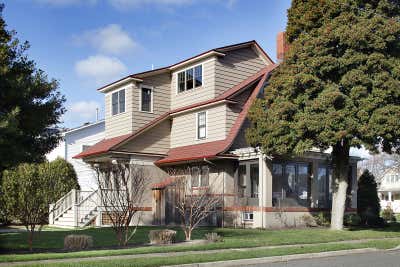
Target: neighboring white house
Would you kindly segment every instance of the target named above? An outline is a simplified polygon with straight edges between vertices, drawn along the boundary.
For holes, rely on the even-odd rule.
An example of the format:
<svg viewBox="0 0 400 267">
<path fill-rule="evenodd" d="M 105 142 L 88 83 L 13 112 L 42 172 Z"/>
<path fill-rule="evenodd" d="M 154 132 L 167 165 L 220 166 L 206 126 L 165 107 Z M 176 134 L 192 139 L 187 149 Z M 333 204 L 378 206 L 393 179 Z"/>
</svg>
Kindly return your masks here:
<svg viewBox="0 0 400 267">
<path fill-rule="evenodd" d="M 45 156 L 50 161 L 60 157 L 65 159 L 73 165 L 78 177 L 78 181 L 82 190 L 87 191 L 91 191 L 96 188 L 95 175 L 91 167 L 80 159 L 72 159 L 73 156 L 84 151 L 88 147 L 104 139 L 105 135 L 105 120 L 101 120 L 93 123 L 86 123 L 83 125 L 72 129 L 66 130 L 62 133 L 63 138 L 55 149 Z"/>
<path fill-rule="evenodd" d="M 400 172 L 399 168 L 394 167 L 389 169 L 383 174 L 378 191 L 380 200 L 381 208 L 384 209 L 388 207 L 391 207 L 395 213 L 400 213 Z"/>
</svg>

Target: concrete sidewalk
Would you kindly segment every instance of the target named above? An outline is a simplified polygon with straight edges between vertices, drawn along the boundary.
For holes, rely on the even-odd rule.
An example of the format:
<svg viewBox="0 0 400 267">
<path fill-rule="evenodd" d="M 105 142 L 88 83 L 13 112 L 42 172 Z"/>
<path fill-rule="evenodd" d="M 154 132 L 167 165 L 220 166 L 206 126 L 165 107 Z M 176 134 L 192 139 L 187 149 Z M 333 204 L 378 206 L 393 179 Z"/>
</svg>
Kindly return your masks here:
<svg viewBox="0 0 400 267">
<path fill-rule="evenodd" d="M 29 261 L 7 262 L 0 263 L 0 267 L 7 266 L 14 266 L 32 264 L 40 264 L 63 263 L 70 263 L 90 261 L 112 260 L 123 259 L 151 258 L 158 257 L 168 257 L 190 255 L 206 254 L 211 254 L 232 251 L 248 251 L 266 249 L 288 248 L 299 247 L 310 247 L 329 244 L 354 244 L 367 242 L 371 241 L 386 240 L 399 240 L 400 243 L 400 238 L 382 238 L 380 239 L 369 239 L 357 240 L 339 241 L 322 243 L 306 244 L 286 245 L 270 246 L 247 248 L 241 248 L 221 249 L 202 251 L 193 251 L 173 252 L 157 253 L 137 254 L 127 255 L 105 256 L 87 257 L 75 258 L 55 259 L 41 260 Z M 289 255 L 286 257 L 294 257 L 298 255 Z M 359 249 L 357 250 L 347 250 L 350 251 L 363 251 Z M 269 258 L 282 258 L 281 256 L 279 257 L 266 257 Z M 202 265 L 187 265 L 190 266 L 204 266 Z M 337 251 L 340 252 L 346 252 L 344 251 Z M 371 249 L 375 251 L 377 249 Z M 213 266 L 212 264 L 207 266 Z M 203 264 L 208 264 L 206 263 L 200 263 Z M 258 261 L 260 258 L 257 258 Z"/>
</svg>

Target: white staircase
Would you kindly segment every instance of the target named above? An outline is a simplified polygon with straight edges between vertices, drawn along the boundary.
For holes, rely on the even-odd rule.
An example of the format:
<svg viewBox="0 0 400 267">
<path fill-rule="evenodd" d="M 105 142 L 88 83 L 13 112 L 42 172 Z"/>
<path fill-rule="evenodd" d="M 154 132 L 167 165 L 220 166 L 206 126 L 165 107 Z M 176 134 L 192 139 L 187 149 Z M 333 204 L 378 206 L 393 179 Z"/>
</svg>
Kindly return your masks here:
<svg viewBox="0 0 400 267">
<path fill-rule="evenodd" d="M 55 203 L 50 205 L 49 216 L 49 225 L 64 227 L 83 227 L 88 225 L 95 221 L 99 213 L 98 197 L 97 190 L 93 191 L 83 191 L 74 189 L 72 190 Z"/>
</svg>

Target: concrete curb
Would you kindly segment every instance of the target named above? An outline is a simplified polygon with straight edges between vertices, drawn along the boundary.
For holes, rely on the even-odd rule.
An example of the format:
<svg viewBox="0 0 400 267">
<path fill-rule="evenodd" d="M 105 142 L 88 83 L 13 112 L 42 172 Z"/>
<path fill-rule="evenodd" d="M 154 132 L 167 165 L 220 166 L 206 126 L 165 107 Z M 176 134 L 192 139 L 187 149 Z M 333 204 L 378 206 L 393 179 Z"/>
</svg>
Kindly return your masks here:
<svg viewBox="0 0 400 267">
<path fill-rule="evenodd" d="M 245 259 L 225 261 L 198 263 L 189 264 L 175 265 L 161 266 L 164 267 L 216 267 L 227 267 L 242 266 L 258 264 L 263 264 L 281 262 L 285 262 L 293 260 L 323 258 L 328 257 L 341 256 L 371 252 L 376 252 L 381 250 L 374 248 L 364 248 L 362 249 L 357 249 L 337 251 L 323 252 L 317 253 L 299 254 L 279 256 L 275 256 L 258 258 Z"/>
</svg>

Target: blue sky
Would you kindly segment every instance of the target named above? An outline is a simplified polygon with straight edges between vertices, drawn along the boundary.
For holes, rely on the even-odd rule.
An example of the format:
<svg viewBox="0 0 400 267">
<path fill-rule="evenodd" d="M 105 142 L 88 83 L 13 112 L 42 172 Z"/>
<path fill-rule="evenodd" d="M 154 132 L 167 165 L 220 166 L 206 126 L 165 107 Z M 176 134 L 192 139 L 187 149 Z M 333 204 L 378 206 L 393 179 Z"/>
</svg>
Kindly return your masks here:
<svg viewBox="0 0 400 267">
<path fill-rule="evenodd" d="M 143 71 L 171 64 L 209 49 L 221 46 L 255 39 L 274 60 L 276 56 L 276 34 L 286 28 L 286 12 L 290 5 L 290 0 L 109 0 L 7 0 L 3 15 L 10 29 L 15 29 L 20 40 L 28 40 L 32 46 L 27 54 L 51 77 L 60 81 L 60 90 L 67 98 L 67 114 L 63 117 L 65 127 L 75 127 L 85 122 L 95 120 L 96 107 L 100 108 L 100 118 L 104 113 L 104 99 L 102 94 L 95 90 L 100 86 L 129 74 Z"/>
</svg>

